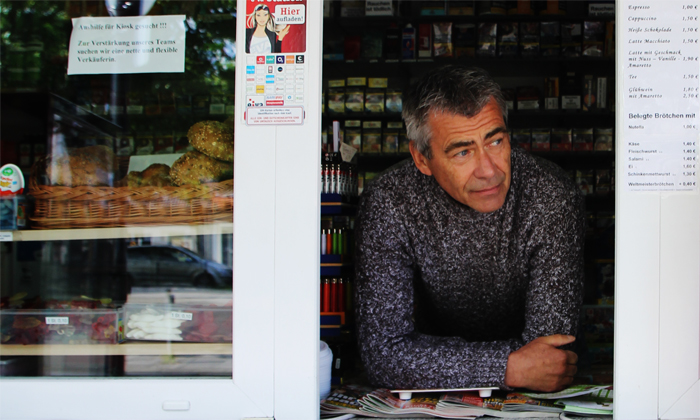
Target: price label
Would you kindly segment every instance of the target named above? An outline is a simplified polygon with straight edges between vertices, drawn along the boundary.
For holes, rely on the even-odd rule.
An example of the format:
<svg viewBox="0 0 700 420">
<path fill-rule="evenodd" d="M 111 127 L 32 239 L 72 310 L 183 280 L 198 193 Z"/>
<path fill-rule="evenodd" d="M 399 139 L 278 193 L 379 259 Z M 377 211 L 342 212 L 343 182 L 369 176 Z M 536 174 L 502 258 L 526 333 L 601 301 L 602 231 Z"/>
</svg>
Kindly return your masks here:
<svg viewBox="0 0 700 420">
<path fill-rule="evenodd" d="M 188 320 L 188 321 L 193 319 L 193 317 L 192 313 L 184 312 L 170 312 L 170 318 L 173 319 L 184 320 Z"/>
<path fill-rule="evenodd" d="M 69 325 L 69 317 L 45 317 L 45 323 L 48 325 Z"/>
</svg>

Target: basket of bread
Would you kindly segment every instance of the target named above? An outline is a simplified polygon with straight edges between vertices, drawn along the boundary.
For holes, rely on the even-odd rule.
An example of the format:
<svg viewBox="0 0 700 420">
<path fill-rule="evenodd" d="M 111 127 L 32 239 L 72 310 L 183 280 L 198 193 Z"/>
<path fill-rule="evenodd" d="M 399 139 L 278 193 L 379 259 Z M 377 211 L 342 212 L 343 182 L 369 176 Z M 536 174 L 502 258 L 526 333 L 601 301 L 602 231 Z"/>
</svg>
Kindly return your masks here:
<svg viewBox="0 0 700 420">
<path fill-rule="evenodd" d="M 108 146 L 90 146 L 69 150 L 64 153 L 46 156 L 35 163 L 28 184 L 28 193 L 34 198 L 34 209 L 30 220 L 34 229 L 77 228 L 167 224 L 194 224 L 233 220 L 233 174 L 234 140 L 232 125 L 215 121 L 200 121 L 188 130 L 188 138 L 193 149 L 181 155 L 170 165 L 155 163 L 140 171 L 131 171 L 122 176 L 117 158 Z"/>
</svg>

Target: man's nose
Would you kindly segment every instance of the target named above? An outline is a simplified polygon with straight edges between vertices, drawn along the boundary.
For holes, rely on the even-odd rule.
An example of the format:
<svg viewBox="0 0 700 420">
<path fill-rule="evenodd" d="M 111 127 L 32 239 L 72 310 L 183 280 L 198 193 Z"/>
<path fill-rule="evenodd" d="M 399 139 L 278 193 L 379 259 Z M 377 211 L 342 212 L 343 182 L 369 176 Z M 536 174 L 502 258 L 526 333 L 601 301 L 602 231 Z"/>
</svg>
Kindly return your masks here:
<svg viewBox="0 0 700 420">
<path fill-rule="evenodd" d="M 474 171 L 474 175 L 480 178 L 490 178 L 495 175 L 496 169 L 491 156 L 487 152 L 482 149 L 477 152 L 477 166 Z"/>
</svg>

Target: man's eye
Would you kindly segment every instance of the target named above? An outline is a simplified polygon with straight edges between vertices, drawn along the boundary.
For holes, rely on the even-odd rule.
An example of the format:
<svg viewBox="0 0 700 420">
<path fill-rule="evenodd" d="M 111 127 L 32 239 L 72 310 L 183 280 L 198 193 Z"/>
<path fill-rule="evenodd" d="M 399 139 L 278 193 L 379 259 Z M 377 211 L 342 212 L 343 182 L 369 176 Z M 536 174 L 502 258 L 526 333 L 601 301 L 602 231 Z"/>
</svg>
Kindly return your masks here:
<svg viewBox="0 0 700 420">
<path fill-rule="evenodd" d="M 465 150 L 467 149 L 463 150 L 457 153 L 456 156 L 460 156 L 461 157 L 465 156 L 469 154 L 469 150 Z"/>
</svg>

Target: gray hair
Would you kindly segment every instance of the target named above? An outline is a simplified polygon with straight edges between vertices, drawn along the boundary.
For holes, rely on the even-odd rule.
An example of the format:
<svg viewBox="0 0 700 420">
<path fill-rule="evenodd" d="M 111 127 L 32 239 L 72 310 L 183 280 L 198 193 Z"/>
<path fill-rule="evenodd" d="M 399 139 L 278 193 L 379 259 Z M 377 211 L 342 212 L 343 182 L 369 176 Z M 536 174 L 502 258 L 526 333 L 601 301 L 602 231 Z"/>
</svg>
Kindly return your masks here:
<svg viewBox="0 0 700 420">
<path fill-rule="evenodd" d="M 454 65 L 448 65 L 432 71 L 424 76 L 409 88 L 403 98 L 403 109 L 402 116 L 405 122 L 407 131 L 407 137 L 414 142 L 418 151 L 428 159 L 432 158 L 430 143 L 432 135 L 428 121 L 429 114 L 441 112 L 464 116 L 470 118 L 478 114 L 493 98 L 501 110 L 504 120 L 507 124 L 507 107 L 500 87 L 484 69 Z"/>
</svg>

